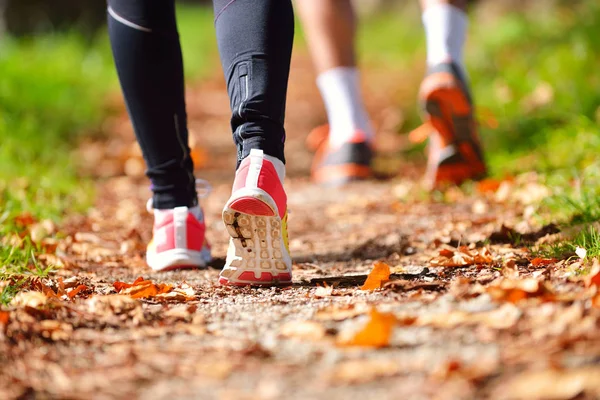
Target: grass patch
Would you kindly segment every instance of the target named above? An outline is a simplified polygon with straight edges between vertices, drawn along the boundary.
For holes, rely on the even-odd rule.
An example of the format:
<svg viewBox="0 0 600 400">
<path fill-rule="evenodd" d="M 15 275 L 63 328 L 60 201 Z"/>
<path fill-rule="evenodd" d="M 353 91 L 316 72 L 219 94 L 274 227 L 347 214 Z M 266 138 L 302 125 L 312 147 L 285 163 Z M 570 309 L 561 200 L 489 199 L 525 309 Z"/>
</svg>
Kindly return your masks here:
<svg viewBox="0 0 600 400">
<path fill-rule="evenodd" d="M 42 278 L 46 277 L 56 268 L 52 265 L 45 267 L 36 259 L 36 254 L 40 251 L 31 242 L 28 238 L 25 238 L 22 246 L 11 246 L 0 244 L 0 281 L 3 285 L 0 291 L 0 305 L 8 305 L 17 293 L 33 278 Z"/>
<path fill-rule="evenodd" d="M 542 245 L 532 251 L 533 255 L 547 258 L 564 259 L 568 259 L 573 257 L 577 257 L 576 252 L 577 248 L 583 248 L 586 252 L 586 258 L 589 259 L 600 257 L 600 232 L 594 227 L 590 226 L 582 230 L 571 239 L 555 243 L 547 244 Z"/>
</svg>

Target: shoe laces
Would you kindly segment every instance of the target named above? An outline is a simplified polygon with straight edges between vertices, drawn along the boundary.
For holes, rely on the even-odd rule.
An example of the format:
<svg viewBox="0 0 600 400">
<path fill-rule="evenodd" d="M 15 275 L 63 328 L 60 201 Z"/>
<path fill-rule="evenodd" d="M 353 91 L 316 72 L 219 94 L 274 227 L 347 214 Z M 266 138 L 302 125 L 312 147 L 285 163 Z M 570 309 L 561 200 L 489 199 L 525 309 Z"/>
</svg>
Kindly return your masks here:
<svg viewBox="0 0 600 400">
<path fill-rule="evenodd" d="M 208 181 L 203 179 L 195 179 L 195 186 L 197 194 L 197 197 L 199 200 L 208 197 L 212 190 L 212 187 Z M 146 208 L 149 213 L 154 214 L 153 199 L 151 196 L 146 203 Z"/>
</svg>

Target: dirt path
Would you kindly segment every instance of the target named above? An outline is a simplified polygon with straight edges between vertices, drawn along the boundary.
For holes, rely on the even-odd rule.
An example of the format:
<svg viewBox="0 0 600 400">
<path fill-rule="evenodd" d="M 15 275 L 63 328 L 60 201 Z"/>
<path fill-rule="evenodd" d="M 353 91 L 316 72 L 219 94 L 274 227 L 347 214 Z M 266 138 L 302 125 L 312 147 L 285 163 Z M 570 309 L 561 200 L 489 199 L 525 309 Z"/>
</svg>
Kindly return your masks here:
<svg viewBox="0 0 600 400">
<path fill-rule="evenodd" d="M 205 168 L 198 174 L 214 183 L 213 193 L 203 201 L 216 262 L 209 270 L 154 273 L 144 266 L 143 252 L 150 235 L 151 217 L 143 208 L 150 191 L 142 177 L 124 116 L 111 121 L 114 133 L 108 143 L 90 146 L 89 159 L 98 158 L 98 169 L 106 176 L 126 170 L 129 175 L 99 179 L 97 206 L 85 217 L 72 217 L 63 229 L 67 237 L 58 243 L 57 257 L 46 256 L 44 262 L 61 262 L 66 266 L 32 288 L 45 293 L 19 295 L 10 312 L 0 313 L 0 398 L 138 399 L 345 399 L 600 398 L 600 300 L 593 287 L 576 278 L 569 263 L 534 259 L 523 246 L 512 247 L 510 234 L 498 232 L 503 223 L 532 233 L 539 229 L 529 217 L 523 197 L 534 197 L 535 180 L 527 176 L 492 193 L 468 195 L 455 189 L 446 192 L 441 202 L 423 198 L 413 181 L 420 171 L 404 165 L 404 179 L 360 184 L 341 190 L 316 190 L 306 179 L 311 157 L 302 144 L 308 130 L 323 120 L 307 60 L 295 59 L 290 94 L 288 160 L 291 253 L 294 257 L 294 286 L 282 289 L 240 289 L 216 286 L 228 238 L 220 220 L 221 208 L 229 195 L 234 152 L 227 129 L 227 101 L 218 78 L 189 91 L 191 128 L 198 143 L 196 157 Z M 367 90 L 369 107 L 384 130 L 401 118 L 389 104 L 397 94 L 392 87 L 384 95 Z M 374 292 L 359 290 L 376 260 L 391 266 L 390 282 Z M 117 292 L 120 282 L 131 283 L 140 276 L 152 282 Z M 354 346 L 368 323 L 367 344 L 387 345 L 381 348 Z M 385 133 L 379 143 L 392 151 L 402 144 Z"/>
</svg>

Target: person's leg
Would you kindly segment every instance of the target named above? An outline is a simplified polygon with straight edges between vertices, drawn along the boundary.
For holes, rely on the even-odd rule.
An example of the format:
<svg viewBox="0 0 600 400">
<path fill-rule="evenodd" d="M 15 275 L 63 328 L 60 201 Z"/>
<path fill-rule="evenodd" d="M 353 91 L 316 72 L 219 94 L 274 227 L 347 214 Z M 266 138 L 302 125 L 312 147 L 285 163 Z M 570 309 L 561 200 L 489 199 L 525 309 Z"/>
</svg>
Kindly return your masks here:
<svg viewBox="0 0 600 400">
<path fill-rule="evenodd" d="M 423 20 L 427 41 L 427 73 L 420 90 L 419 97 L 425 112 L 426 121 L 430 127 L 428 165 L 426 176 L 426 184 L 431 187 L 437 187 L 450 183 L 459 184 L 466 180 L 482 178 L 487 173 L 474 116 L 474 109 L 463 59 L 463 51 L 467 29 L 466 0 L 421 0 L 423 11 Z"/>
<path fill-rule="evenodd" d="M 371 152 L 369 144 L 373 138 L 373 130 L 365 109 L 360 89 L 359 72 L 356 65 L 355 40 L 357 20 L 350 0 L 298 0 L 296 3 L 307 39 L 315 68 L 318 74 L 317 83 L 327 111 L 328 125 L 314 130 L 309 137 L 312 147 L 319 148 L 313 167 L 313 178 L 320 183 L 342 182 L 368 176 L 370 172 L 369 167 Z"/>
<path fill-rule="evenodd" d="M 154 239 L 148 247 L 147 258 L 149 265 L 154 269 L 167 269 L 183 266 L 202 266 L 210 259 L 208 247 L 204 237 L 205 227 L 196 194 L 192 160 L 190 156 L 184 95 L 183 67 L 173 0 L 150 1 L 146 0 L 108 0 L 108 28 L 115 62 L 129 114 L 139 143 L 148 167 L 147 174 L 152 183 L 153 196 L 152 201 L 155 216 Z"/>
<path fill-rule="evenodd" d="M 422 11 L 422 18 L 426 34 L 427 50 L 427 65 L 433 67 L 441 63 L 452 62 L 458 66 L 463 74 L 465 73 L 463 54 L 463 50 L 466 39 L 468 22 L 467 9 L 467 0 L 420 0 Z"/>
<path fill-rule="evenodd" d="M 231 123 L 235 142 L 238 148 L 237 169 L 231 196 L 223 209 L 223 219 L 231 238 L 226 262 L 220 277 L 221 284 L 246 285 L 291 284 L 291 261 L 287 240 L 287 198 L 282 185 L 285 174 L 284 144 L 285 140 L 284 120 L 287 89 L 294 29 L 293 13 L 291 0 L 214 0 L 216 30 L 221 59 L 227 85 L 232 113 Z"/>
</svg>

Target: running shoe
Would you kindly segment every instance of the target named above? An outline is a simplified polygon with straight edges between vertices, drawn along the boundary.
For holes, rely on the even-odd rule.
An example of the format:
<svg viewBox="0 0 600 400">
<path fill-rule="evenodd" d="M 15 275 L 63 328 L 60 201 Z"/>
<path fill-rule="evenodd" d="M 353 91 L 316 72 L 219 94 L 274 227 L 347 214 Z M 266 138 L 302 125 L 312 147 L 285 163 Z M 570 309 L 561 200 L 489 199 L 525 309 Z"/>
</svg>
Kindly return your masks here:
<svg viewBox="0 0 600 400">
<path fill-rule="evenodd" d="M 205 237 L 206 229 L 203 212 L 200 206 L 190 207 L 180 207 L 164 210 L 153 209 L 151 198 L 147 204 L 148 211 L 154 214 L 153 237 L 147 247 L 146 260 L 148 265 L 155 271 L 163 271 L 190 268 L 203 268 L 212 260 L 210 246 Z M 205 184 L 204 188 L 208 191 L 208 182 L 197 180 Z"/>
<path fill-rule="evenodd" d="M 337 146 L 333 146 L 328 139 L 329 135 L 329 125 L 323 125 L 313 130 L 307 139 L 307 144 L 310 149 L 316 152 L 313 161 L 311 172 L 311 176 L 313 181 L 324 186 L 340 186 L 351 182 L 370 178 L 372 174 L 371 165 L 373 155 L 373 151 L 370 144 L 367 140 L 366 135 L 361 131 L 357 130 L 349 141 Z"/>
<path fill-rule="evenodd" d="M 429 128 L 428 164 L 425 179 L 427 185 L 432 188 L 441 186 L 445 184 L 459 184 L 467 180 L 475 180 L 482 179 L 487 173 L 475 119 L 472 99 L 466 83 L 457 65 L 453 63 L 442 63 L 429 70 L 420 88 L 419 97 L 425 112 L 425 121 Z"/>
<path fill-rule="evenodd" d="M 251 286 L 271 286 L 290 285 L 292 281 L 292 263 L 289 251 L 287 228 L 287 198 L 282 183 L 283 173 L 278 174 L 276 164 L 283 168 L 280 161 L 263 154 L 262 150 L 253 149 L 248 157 L 243 160 L 236 173 L 231 196 L 224 208 L 222 216 L 228 232 L 231 237 L 225 265 L 220 275 L 219 282 L 224 285 Z"/>
</svg>

